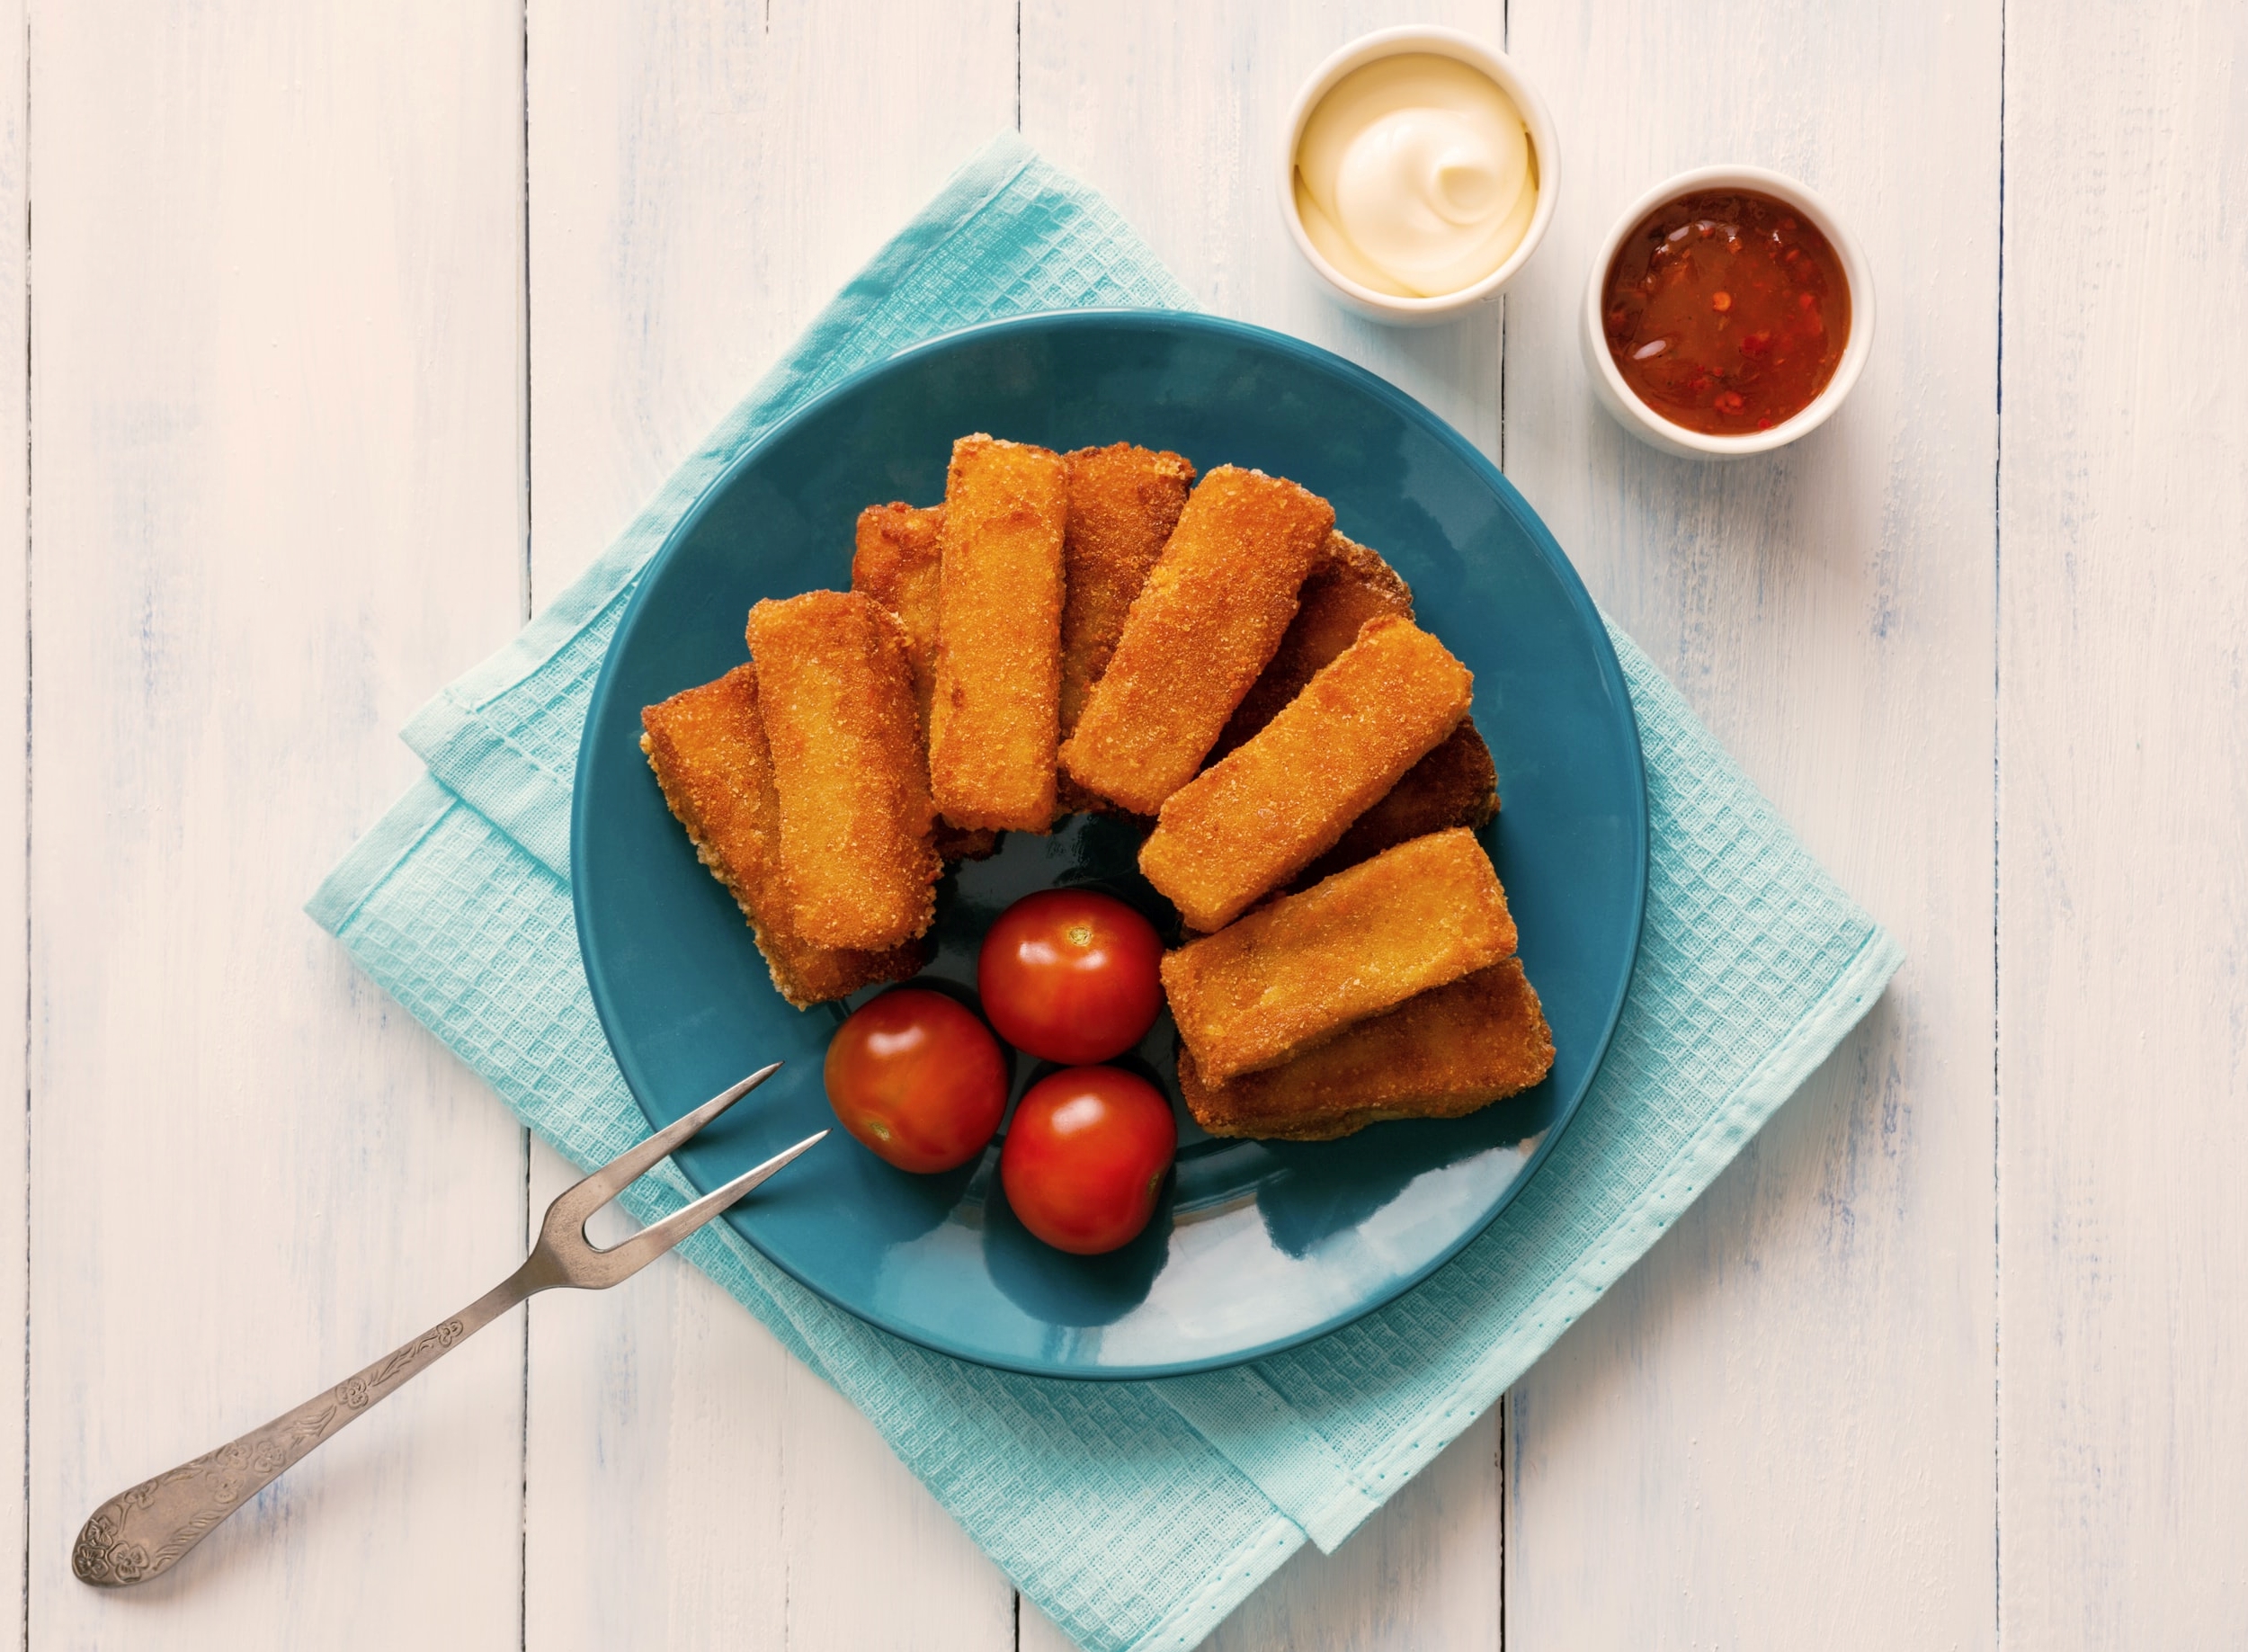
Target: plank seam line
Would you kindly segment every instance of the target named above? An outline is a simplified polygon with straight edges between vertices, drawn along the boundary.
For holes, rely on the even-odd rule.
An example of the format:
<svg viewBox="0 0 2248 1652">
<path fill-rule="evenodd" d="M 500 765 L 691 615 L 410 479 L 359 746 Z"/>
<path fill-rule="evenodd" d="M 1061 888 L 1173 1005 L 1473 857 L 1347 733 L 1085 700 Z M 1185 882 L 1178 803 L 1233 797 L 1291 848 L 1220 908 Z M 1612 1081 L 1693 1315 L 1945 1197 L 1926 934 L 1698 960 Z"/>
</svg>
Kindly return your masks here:
<svg viewBox="0 0 2248 1652">
<path fill-rule="evenodd" d="M 24 1289 L 22 1372 L 22 1531 L 20 1612 L 21 1645 L 25 1652 L 31 1649 L 32 1383 L 31 1353 L 32 1248 L 31 1141 L 33 1005 L 32 964 L 32 910 L 30 897 L 32 855 L 32 340 L 31 159 L 31 15 L 27 0 L 22 40 L 23 220 L 23 478 L 25 485 L 23 538 L 23 832 L 25 997 L 23 1001 Z"/>
<path fill-rule="evenodd" d="M 522 332 L 522 413 L 523 416 L 523 491 L 522 495 L 522 534 L 523 538 L 523 622 L 529 623 L 535 594 L 531 558 L 531 0 L 522 4 L 522 31 L 517 38 L 517 87 L 523 102 L 522 126 L 522 229 L 523 236 Z M 519 1652 L 531 1652 L 531 1304 L 523 1304 L 523 1341 L 522 1344 L 522 1394 L 514 1487 L 514 1645 Z M 531 1125 L 519 1130 L 523 1158 L 523 1250 L 531 1250 Z"/>
<path fill-rule="evenodd" d="M 522 613 L 528 624 L 534 606 L 531 346 L 531 89 L 529 73 L 531 0 L 522 0 L 519 43 L 521 232 L 522 239 L 520 328 L 521 348 L 520 397 L 522 444 L 520 528 L 522 540 Z M 528 1652 L 530 1505 L 529 1487 L 531 1362 L 531 1304 L 525 1303 L 520 1354 L 518 1588 L 518 1652 Z M 519 1130 L 522 1173 L 521 1231 L 526 1251 L 531 1239 L 533 1156 L 528 1126 Z"/>
<path fill-rule="evenodd" d="M 1994 1648 L 2003 1649 L 2003 1231 L 2002 1176 L 2003 1110 L 2001 1031 L 2003 864 L 2001 857 L 2003 721 L 2003 388 L 2006 178 L 2007 6 L 1999 0 L 1996 290 L 1994 372 L 1993 518 L 1992 966 L 1993 1315 L 1992 1381 L 1993 1595 Z"/>
<path fill-rule="evenodd" d="M 519 1652 L 528 1652 L 529 1440 L 531 1389 L 531 1304 L 526 1300 L 522 1329 L 521 1393 L 521 1427 L 519 1458 L 519 1523 L 518 1569 Z M 524 1246 L 528 1251 L 531 1241 L 531 1223 L 532 1159 L 528 1128 L 522 1130 Z"/>
<path fill-rule="evenodd" d="M 1502 474 L 1505 472 L 1507 451 L 1508 328 L 1512 315 L 1503 292 L 1499 295 L 1499 347 L 1497 411 L 1498 426 L 1496 464 Z M 1501 50 L 1503 54 L 1511 49 L 1511 0 L 1503 0 L 1501 10 Z M 1499 1652 L 1503 1652 L 1504 1639 L 1503 1618 Z M 1502 1529 L 1504 1522 L 1503 1501 L 1501 1514 Z"/>
<path fill-rule="evenodd" d="M 1504 1652 L 1508 1641 L 1507 1563 L 1509 1524 L 1512 1514 L 1507 1461 L 1509 1435 L 1512 1425 L 1510 1391 L 1501 1393 L 1497 1405 L 1497 1454 L 1494 1467 L 1498 1477 L 1496 1542 L 1498 1549 L 1497 1652 Z M 1508 426 L 1509 331 L 1512 310 L 1503 294 L 1500 295 L 1499 341 L 1497 467 L 1503 475 L 1506 469 Z M 1511 52 L 1511 0 L 1501 0 L 1501 51 Z"/>
<path fill-rule="evenodd" d="M 1496 1441 L 1494 1467 L 1498 1481 L 1498 1511 L 1497 1620 L 1499 1652 L 1503 1652 L 1507 1631 L 1507 1592 L 1509 1477 L 1509 1439 L 1512 1423 L 1510 1390 L 1501 1395 L 1496 1406 Z"/>
<path fill-rule="evenodd" d="M 532 460 L 531 220 L 531 90 L 529 79 L 530 0 L 522 0 L 519 41 L 519 85 L 521 96 L 521 226 L 522 244 L 521 272 L 522 301 L 520 306 L 522 464 L 520 529 L 522 539 L 522 621 L 527 625 L 534 614 Z"/>
</svg>

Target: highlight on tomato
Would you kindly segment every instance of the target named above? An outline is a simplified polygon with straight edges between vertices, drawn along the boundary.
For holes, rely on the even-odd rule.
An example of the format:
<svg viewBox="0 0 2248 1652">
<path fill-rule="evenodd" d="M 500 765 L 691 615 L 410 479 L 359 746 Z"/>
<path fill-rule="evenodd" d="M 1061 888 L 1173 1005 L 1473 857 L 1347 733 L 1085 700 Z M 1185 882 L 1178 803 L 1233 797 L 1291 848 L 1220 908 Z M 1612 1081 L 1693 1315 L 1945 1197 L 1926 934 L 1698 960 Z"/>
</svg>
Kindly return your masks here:
<svg viewBox="0 0 2248 1652">
<path fill-rule="evenodd" d="M 842 1126 L 875 1154 L 904 1171 L 929 1174 L 954 1168 L 978 1154 L 995 1133 L 1005 1109 L 1009 1067 L 995 1038 L 975 1014 L 944 994 L 923 988 L 894 988 L 868 1003 L 846 1020 L 829 1043 L 823 1069 L 826 1094 Z"/>
<path fill-rule="evenodd" d="M 1177 1129 L 1169 1103 L 1155 1086 L 1132 1073 L 1109 1067 L 1079 1067 L 1055 1073 L 1030 1087 L 1018 1105 L 1001 1150 L 1000 1174 L 1007 1202 L 1028 1230 L 1049 1246 L 1075 1255 L 1111 1252 L 1134 1239 L 1147 1225 L 1177 1148 Z"/>
<path fill-rule="evenodd" d="M 1000 1035 L 1017 1048 L 1046 1059 L 1074 1066 L 1102 1062 L 1129 1050 L 1151 1028 L 1161 1008 L 1161 942 L 1151 923 L 1125 902 L 1091 889 L 1058 889 L 1030 895 L 1009 906 L 986 934 L 978 955 L 977 985 L 985 1011 Z"/>
</svg>

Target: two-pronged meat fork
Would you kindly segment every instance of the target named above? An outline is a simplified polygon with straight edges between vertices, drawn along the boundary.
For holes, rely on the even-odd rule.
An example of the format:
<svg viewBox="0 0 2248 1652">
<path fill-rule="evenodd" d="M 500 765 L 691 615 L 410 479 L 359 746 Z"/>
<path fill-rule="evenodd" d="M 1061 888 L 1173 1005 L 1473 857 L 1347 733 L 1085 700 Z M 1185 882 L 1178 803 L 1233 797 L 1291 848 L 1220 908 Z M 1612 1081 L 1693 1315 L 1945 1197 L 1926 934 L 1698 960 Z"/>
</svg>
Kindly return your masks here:
<svg viewBox="0 0 2248 1652">
<path fill-rule="evenodd" d="M 779 1068 L 777 1063 L 756 1072 L 573 1185 L 552 1201 L 531 1254 L 515 1273 L 456 1314 L 328 1391 L 226 1445 L 142 1483 L 103 1504 L 85 1524 L 73 1546 L 73 1570 L 86 1584 L 112 1588 L 134 1584 L 163 1574 L 251 1496 L 328 1438 L 495 1318 L 540 1291 L 556 1288 L 607 1290 L 672 1248 L 827 1135 L 821 1130 L 611 1248 L 596 1249 L 584 1236 L 588 1218 Z"/>
</svg>

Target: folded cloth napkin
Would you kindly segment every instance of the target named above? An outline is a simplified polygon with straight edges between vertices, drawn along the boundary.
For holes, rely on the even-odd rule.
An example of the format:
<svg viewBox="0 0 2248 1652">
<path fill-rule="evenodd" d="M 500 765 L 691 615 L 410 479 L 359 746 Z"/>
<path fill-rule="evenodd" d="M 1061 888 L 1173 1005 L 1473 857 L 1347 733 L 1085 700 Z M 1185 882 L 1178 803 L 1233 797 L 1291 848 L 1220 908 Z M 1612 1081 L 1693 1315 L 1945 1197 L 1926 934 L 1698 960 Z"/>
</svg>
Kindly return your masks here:
<svg viewBox="0 0 2248 1652">
<path fill-rule="evenodd" d="M 1341 1331 L 1254 1365 L 1155 1383 L 1083 1383 L 1024 1378 L 957 1362 L 894 1338 L 829 1306 L 772 1267 L 723 1222 L 707 1227 L 682 1249 L 861 1411 L 1023 1593 L 1079 1645 L 1101 1652 L 1192 1646 L 1306 1540 L 1330 1550 L 1476 1419 L 1679 1215 L 1869 1008 L 1901 960 L 1897 948 L 1818 868 L 1632 642 L 1613 632 L 1642 733 L 1651 816 L 1650 880 L 1642 945 L 1620 1025 L 1592 1091 L 1541 1172 L 1485 1233 L 1418 1289 Z M 709 479 L 795 406 L 854 371 L 933 334 L 999 316 L 1081 306 L 1188 307 L 1187 296 L 1106 203 L 1006 135 L 969 163 L 839 296 L 597 563 L 501 653 L 445 690 L 405 731 L 430 772 L 337 866 L 308 906 L 380 984 L 483 1076 L 532 1130 L 582 1166 L 608 1160 L 647 1130 L 595 1021 L 576 945 L 566 862 L 571 779 L 591 688 L 638 570 Z M 625 1196 L 632 1215 L 652 1220 L 691 1196 L 668 1162 Z"/>
</svg>

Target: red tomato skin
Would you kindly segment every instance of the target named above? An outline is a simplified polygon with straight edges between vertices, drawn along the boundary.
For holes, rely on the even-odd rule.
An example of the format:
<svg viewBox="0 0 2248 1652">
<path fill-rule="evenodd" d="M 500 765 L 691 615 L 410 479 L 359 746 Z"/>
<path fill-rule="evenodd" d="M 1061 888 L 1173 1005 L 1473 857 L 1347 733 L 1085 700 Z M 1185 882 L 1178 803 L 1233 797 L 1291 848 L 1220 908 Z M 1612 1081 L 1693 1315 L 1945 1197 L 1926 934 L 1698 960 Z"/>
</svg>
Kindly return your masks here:
<svg viewBox="0 0 2248 1652">
<path fill-rule="evenodd" d="M 1010 1206 L 1032 1235 L 1065 1253 L 1091 1255 L 1115 1250 L 1138 1236 L 1152 1217 L 1161 1183 L 1174 1157 L 1178 1132 L 1170 1105 L 1158 1089 L 1133 1074 L 1113 1067 L 1086 1066 L 1053 1074 L 1030 1088 L 1018 1105 L 1001 1152 L 1000 1176 Z"/>
<path fill-rule="evenodd" d="M 924 1174 L 951 1169 L 977 1156 L 994 1135 L 1004 1112 L 1008 1085 L 1008 1065 L 995 1038 L 973 1013 L 942 993 L 906 987 L 886 993 L 856 1011 L 833 1036 L 824 1060 L 826 1094 L 843 1127 L 877 1156 L 904 1171 Z"/>
<path fill-rule="evenodd" d="M 978 955 L 977 984 L 986 1014 L 1002 1036 L 1017 1048 L 1046 1059 L 1077 1067 L 1107 1060 L 1133 1048 L 1152 1026 L 1161 1007 L 1161 940 L 1146 919 L 1124 902 L 1093 890 L 1065 889 L 1033 893 L 1008 907 L 986 934 Z"/>
</svg>

